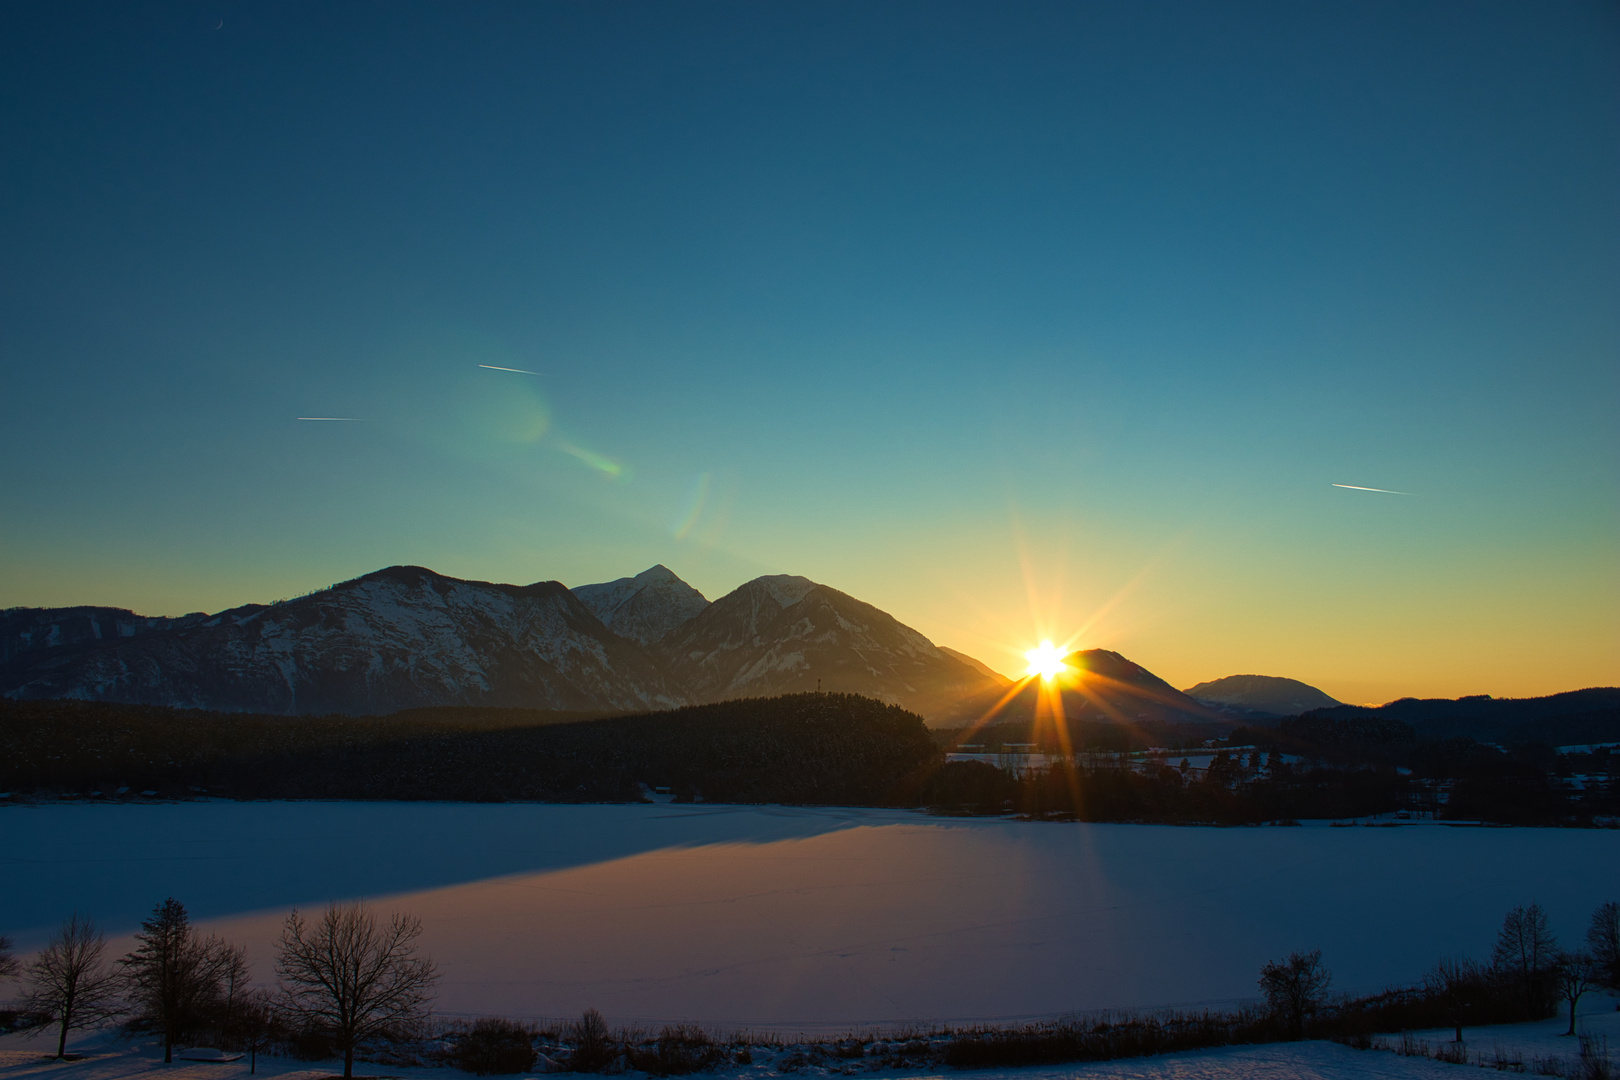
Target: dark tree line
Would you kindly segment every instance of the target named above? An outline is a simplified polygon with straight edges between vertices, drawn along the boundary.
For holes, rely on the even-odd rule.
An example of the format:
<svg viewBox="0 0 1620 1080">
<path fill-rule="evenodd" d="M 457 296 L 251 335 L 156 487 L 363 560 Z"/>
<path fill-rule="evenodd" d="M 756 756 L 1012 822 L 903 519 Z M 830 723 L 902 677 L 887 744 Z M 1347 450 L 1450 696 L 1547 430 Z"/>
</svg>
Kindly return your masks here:
<svg viewBox="0 0 1620 1080">
<path fill-rule="evenodd" d="M 1313 715 L 1285 720 L 1276 728 L 1240 728 L 1220 745 L 1208 770 L 1123 763 L 1122 754 L 1148 746 L 1201 748 L 1209 729 L 1069 720 L 1062 732 L 1004 724 L 973 733 L 981 744 L 1020 742 L 1073 756 L 1062 768 L 1015 778 L 975 764 L 944 763 L 944 752 L 966 734 L 929 732 L 917 715 L 856 694 L 800 694 L 601 719 L 513 710 L 419 710 L 388 717 L 268 717 L 76 702 L 0 702 L 0 790 L 108 798 L 207 794 L 227 797 L 601 802 L 639 800 L 644 786 L 672 788 L 680 798 L 716 801 L 936 807 L 951 813 L 1004 813 L 1110 821 L 1239 823 L 1360 816 L 1409 809 L 1462 819 L 1521 824 L 1578 824 L 1620 817 L 1620 765 L 1608 751 L 1560 755 L 1542 744 L 1524 743 L 1505 750 L 1462 737 L 1420 741 L 1411 726 L 1388 716 Z M 1565 780 L 1582 774 L 1581 790 Z"/>
<path fill-rule="evenodd" d="M 1067 818 L 1103 822 L 1254 824 L 1310 818 L 1347 818 L 1387 812 L 1403 805 L 1409 787 L 1393 770 L 1301 768 L 1280 763 L 1270 767 L 1253 766 L 1219 753 L 1207 770 L 1196 771 L 1165 765 L 1143 769 L 1112 761 L 1064 762 L 1017 776 L 981 761 L 950 762 L 933 774 L 923 792 L 926 804 L 948 813 L 977 814 L 1014 813 L 1033 818 Z"/>
<path fill-rule="evenodd" d="M 643 786 L 672 788 L 682 797 L 715 801 L 902 806 L 916 805 L 923 781 L 941 757 L 920 717 L 888 704 L 860 696 L 830 693 L 735 701 L 644 715 L 563 723 L 524 723 L 521 713 L 507 712 L 508 726 L 489 727 L 477 709 L 379 718 L 272 718 L 59 702 L 0 703 L 0 742 L 16 752 L 0 756 L 0 786 L 15 791 L 68 791 L 105 797 L 146 791 L 182 797 L 200 792 L 239 798 L 329 798 L 455 800 L 636 801 Z"/>
</svg>

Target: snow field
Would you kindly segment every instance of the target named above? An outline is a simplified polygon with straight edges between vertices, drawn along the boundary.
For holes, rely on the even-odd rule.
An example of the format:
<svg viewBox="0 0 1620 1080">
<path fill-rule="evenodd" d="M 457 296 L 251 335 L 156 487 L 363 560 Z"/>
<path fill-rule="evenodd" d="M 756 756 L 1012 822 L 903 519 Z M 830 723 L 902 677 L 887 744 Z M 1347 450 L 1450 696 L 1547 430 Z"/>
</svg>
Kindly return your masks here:
<svg viewBox="0 0 1620 1080">
<path fill-rule="evenodd" d="M 1503 913 L 1516 902 L 1540 901 L 1564 943 L 1577 943 L 1593 907 L 1620 894 L 1620 831 L 1418 827 L 1213 829 L 936 819 L 908 812 L 724 807 L 202 802 L 154 806 L 100 805 L 0 808 L 0 926 L 29 950 L 75 907 L 116 935 L 127 935 L 156 902 L 174 894 L 209 928 L 248 945 L 257 975 L 270 978 L 272 943 L 288 908 L 360 897 L 422 917 L 425 946 L 443 971 L 438 1010 L 457 1016 L 571 1017 L 595 1005 L 615 1024 L 692 1020 L 710 1028 L 824 1032 L 907 1022 L 1011 1021 L 1106 1009 L 1217 1006 L 1254 998 L 1259 966 L 1294 949 L 1321 948 L 1341 991 L 1365 991 L 1416 979 L 1442 955 L 1487 956 Z"/>
</svg>

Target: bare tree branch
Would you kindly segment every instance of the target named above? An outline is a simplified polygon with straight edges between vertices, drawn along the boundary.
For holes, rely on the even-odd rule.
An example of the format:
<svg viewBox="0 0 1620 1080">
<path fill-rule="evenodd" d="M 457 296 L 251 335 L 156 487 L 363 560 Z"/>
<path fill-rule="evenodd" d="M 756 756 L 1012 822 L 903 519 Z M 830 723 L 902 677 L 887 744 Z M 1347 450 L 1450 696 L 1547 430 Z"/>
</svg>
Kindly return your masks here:
<svg viewBox="0 0 1620 1080">
<path fill-rule="evenodd" d="M 1307 953 L 1294 952 L 1284 961 L 1269 963 L 1263 967 L 1259 984 L 1274 1014 L 1284 1019 L 1293 1038 L 1302 1038 L 1305 1017 L 1320 1006 L 1332 980 L 1331 973 L 1321 962 L 1320 949 Z"/>
<path fill-rule="evenodd" d="M 90 920 L 75 913 L 55 934 L 27 968 L 28 989 L 21 1001 L 22 1011 L 42 1016 L 59 1027 L 59 1038 L 56 1057 L 65 1058 L 67 1036 L 70 1030 L 93 1026 L 119 1016 L 118 981 L 104 964 L 105 940 Z"/>
<path fill-rule="evenodd" d="M 393 1034 L 426 1018 L 438 976 L 430 960 L 416 956 L 416 941 L 422 930 L 418 918 L 394 912 L 385 926 L 362 904 L 328 906 L 319 923 L 311 926 L 296 909 L 287 917 L 278 946 L 277 970 L 280 1006 L 294 1023 L 330 1033 L 345 1056 L 344 1077 L 351 1077 L 355 1046 L 367 1038 Z"/>
<path fill-rule="evenodd" d="M 14 947 L 12 939 L 5 935 L 0 935 L 0 979 L 14 978 L 18 975 L 21 969 L 19 962 L 12 951 Z"/>
</svg>

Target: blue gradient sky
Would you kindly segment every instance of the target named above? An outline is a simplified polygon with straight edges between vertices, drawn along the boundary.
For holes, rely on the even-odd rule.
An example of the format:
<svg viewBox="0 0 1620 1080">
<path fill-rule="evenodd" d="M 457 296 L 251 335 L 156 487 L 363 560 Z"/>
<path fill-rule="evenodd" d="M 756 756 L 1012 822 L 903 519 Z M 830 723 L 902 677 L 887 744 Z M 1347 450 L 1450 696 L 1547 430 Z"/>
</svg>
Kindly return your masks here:
<svg viewBox="0 0 1620 1080">
<path fill-rule="evenodd" d="M 1463 693 L 1530 694 L 1620 681 L 1620 19 L 1604 3 L 948 4 L 268 4 L 7 4 L 0 16 L 0 605 L 107 603 L 167 614 L 297 594 L 395 562 L 499 581 L 595 582 L 665 563 L 713 597 L 762 572 L 799 572 L 877 604 L 930 636 L 1010 671 L 1039 633 L 1121 650 L 1179 685 L 1245 671 L 1301 677 L 1346 700 Z M 1330 487 L 1335 481 L 1412 492 L 1389 496 Z"/>
</svg>

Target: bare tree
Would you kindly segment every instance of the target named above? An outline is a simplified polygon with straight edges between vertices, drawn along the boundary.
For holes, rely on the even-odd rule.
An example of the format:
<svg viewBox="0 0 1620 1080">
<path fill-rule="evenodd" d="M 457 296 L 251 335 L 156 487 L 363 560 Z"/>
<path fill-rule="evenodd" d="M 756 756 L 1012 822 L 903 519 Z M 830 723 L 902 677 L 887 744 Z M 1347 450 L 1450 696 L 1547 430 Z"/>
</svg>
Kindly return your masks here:
<svg viewBox="0 0 1620 1080">
<path fill-rule="evenodd" d="M 229 946 L 217 937 L 199 938 L 183 905 L 172 897 L 157 905 L 135 936 L 138 947 L 118 962 L 128 984 L 129 998 L 138 1010 L 137 1023 L 163 1033 L 164 1063 L 171 1063 L 174 1044 L 220 1010 L 225 1001 L 225 979 L 235 966 L 245 965 L 245 951 Z"/>
<path fill-rule="evenodd" d="M 614 1061 L 614 1053 L 608 1026 L 600 1011 L 592 1006 L 584 1012 L 580 1020 L 568 1026 L 568 1033 L 573 1044 L 573 1048 L 569 1063 L 575 1072 L 601 1072 Z"/>
<path fill-rule="evenodd" d="M 1545 911 L 1535 902 L 1516 906 L 1505 916 L 1492 957 L 1492 967 L 1519 990 L 1527 1018 L 1538 1018 L 1553 1004 L 1547 999 L 1557 958 L 1558 948 Z"/>
<path fill-rule="evenodd" d="M 355 1046 L 364 1039 L 398 1033 L 427 1018 L 437 973 L 430 959 L 416 956 L 416 942 L 421 932 L 420 919 L 395 912 L 384 926 L 364 904 L 329 906 L 318 924 L 310 925 L 296 909 L 287 917 L 278 946 L 277 971 L 281 1006 L 295 1023 L 329 1033 L 344 1052 L 344 1078 L 351 1078 Z"/>
<path fill-rule="evenodd" d="M 12 950 L 14 946 L 11 938 L 5 935 L 0 935 L 0 979 L 14 978 L 20 973 L 20 965 Z"/>
<path fill-rule="evenodd" d="M 270 992 L 261 988 L 244 991 L 235 1003 L 232 1029 L 239 1040 L 240 1046 L 248 1050 L 250 1057 L 250 1075 L 256 1074 L 256 1053 L 268 1040 L 275 1027 L 275 1015 L 274 1000 Z"/>
<path fill-rule="evenodd" d="M 43 1018 L 60 1029 L 56 1058 L 65 1058 L 67 1036 L 70 1030 L 90 1027 L 119 1015 L 118 982 L 104 964 L 105 940 L 90 920 L 75 913 L 52 937 L 27 968 L 28 989 L 21 1001 L 22 1010 Z"/>
<path fill-rule="evenodd" d="M 221 942 L 218 948 L 217 960 L 220 977 L 219 1022 L 223 1028 L 229 1029 L 237 1022 L 239 1010 L 244 1007 L 251 990 L 251 970 L 247 960 L 247 947 Z"/>
<path fill-rule="evenodd" d="M 1576 1007 L 1581 996 L 1596 985 L 1599 967 L 1591 956 L 1583 952 L 1560 954 L 1556 970 L 1556 985 L 1561 996 L 1567 1001 L 1569 1009 L 1569 1026 L 1566 1035 L 1576 1035 Z"/>
<path fill-rule="evenodd" d="M 1302 1037 L 1305 1017 L 1320 1006 L 1331 983 L 1331 973 L 1321 962 L 1321 950 L 1314 950 L 1308 953 L 1293 952 L 1285 961 L 1269 963 L 1262 969 L 1259 985 L 1273 1013 L 1284 1020 L 1293 1039 Z"/>
<path fill-rule="evenodd" d="M 1598 965 L 1598 982 L 1611 992 L 1620 993 L 1620 903 L 1610 901 L 1601 905 L 1594 911 L 1586 936 L 1587 951 Z"/>
<path fill-rule="evenodd" d="M 1462 1044 L 1464 1020 L 1489 977 L 1477 962 L 1466 958 L 1442 958 L 1424 979 L 1429 991 L 1439 996 L 1445 1005 L 1447 1016 L 1454 1028 L 1454 1041 Z"/>
</svg>

